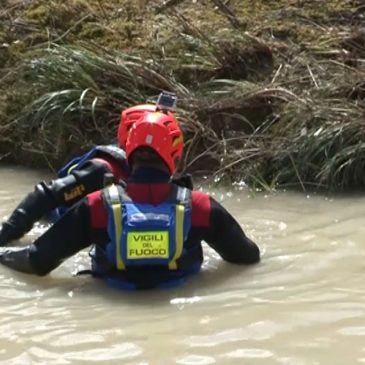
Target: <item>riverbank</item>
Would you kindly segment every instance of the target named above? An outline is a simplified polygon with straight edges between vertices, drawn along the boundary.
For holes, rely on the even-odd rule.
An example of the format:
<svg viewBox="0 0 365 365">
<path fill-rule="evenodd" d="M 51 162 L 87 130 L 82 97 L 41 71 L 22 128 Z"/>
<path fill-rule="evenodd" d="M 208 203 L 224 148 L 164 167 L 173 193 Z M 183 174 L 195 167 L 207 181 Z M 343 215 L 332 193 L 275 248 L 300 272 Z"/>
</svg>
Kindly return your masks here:
<svg viewBox="0 0 365 365">
<path fill-rule="evenodd" d="M 7 1 L 1 13 L 0 44 L 1 77 L 0 116 L 0 155 L 5 160 L 32 166 L 56 168 L 66 159 L 96 143 L 107 143 L 114 139 L 121 109 L 132 104 L 149 101 L 153 102 L 161 89 L 176 91 L 180 100 L 177 114 L 186 134 L 186 168 L 232 182 L 243 180 L 253 187 L 268 189 L 291 186 L 337 190 L 362 189 L 365 185 L 364 103 L 365 49 L 365 32 L 361 27 L 365 22 L 365 8 L 361 1 L 331 1 L 329 5 L 319 1 L 280 0 L 270 1 L 167 1 L 164 7 L 161 1 L 82 1 L 29 1 Z"/>
</svg>

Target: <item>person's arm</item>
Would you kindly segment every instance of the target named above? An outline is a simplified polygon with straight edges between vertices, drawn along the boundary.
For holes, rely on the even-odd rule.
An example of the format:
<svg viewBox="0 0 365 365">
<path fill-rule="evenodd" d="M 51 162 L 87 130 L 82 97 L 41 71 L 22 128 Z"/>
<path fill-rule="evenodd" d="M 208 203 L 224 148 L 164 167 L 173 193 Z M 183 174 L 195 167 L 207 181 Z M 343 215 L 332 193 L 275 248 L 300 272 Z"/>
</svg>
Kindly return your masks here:
<svg viewBox="0 0 365 365">
<path fill-rule="evenodd" d="M 243 264 L 250 264 L 258 262 L 260 259 L 260 251 L 258 247 L 251 239 L 247 237 L 239 224 L 233 217 L 224 207 L 211 197 L 210 198 L 210 216 L 209 229 L 204 231 L 204 239 L 208 245 L 212 247 L 224 260 L 232 263 Z"/>
<path fill-rule="evenodd" d="M 90 210 L 86 199 L 83 199 L 69 210 L 65 215 L 30 245 L 24 248 L 16 248 L 7 250 L 0 255 L 0 263 L 15 270 L 26 273 L 42 276 L 46 275 L 57 267 L 66 259 L 92 244 L 90 224 Z"/>
<path fill-rule="evenodd" d="M 103 188 L 105 174 L 110 173 L 118 179 L 122 177 L 121 169 L 115 161 L 110 161 L 106 158 L 97 158 L 87 161 L 81 166 L 73 171 L 68 175 L 62 178 L 55 179 L 47 183 L 43 182 L 36 185 L 34 191 L 28 194 L 16 208 L 12 213 L 7 221 L 3 223 L 0 232 L 0 246 L 5 246 L 11 241 L 20 238 L 32 228 L 35 222 L 39 221 L 42 217 L 48 214 L 54 209 L 61 206 L 70 206 L 89 193 Z"/>
</svg>

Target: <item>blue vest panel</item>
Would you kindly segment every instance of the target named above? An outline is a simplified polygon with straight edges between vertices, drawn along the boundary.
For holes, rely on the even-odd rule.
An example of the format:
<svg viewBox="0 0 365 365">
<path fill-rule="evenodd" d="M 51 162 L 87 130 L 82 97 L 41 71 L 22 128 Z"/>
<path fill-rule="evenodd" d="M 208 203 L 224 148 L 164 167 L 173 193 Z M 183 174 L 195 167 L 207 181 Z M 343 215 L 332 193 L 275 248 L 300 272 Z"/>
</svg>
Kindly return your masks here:
<svg viewBox="0 0 365 365">
<path fill-rule="evenodd" d="M 114 185 L 107 189 L 110 197 L 107 201 L 108 213 L 108 232 L 111 240 L 106 249 L 107 256 L 111 263 L 114 263 L 118 270 L 125 270 L 133 266 L 164 266 L 172 270 L 178 269 L 177 261 L 183 253 L 184 247 L 191 225 L 191 204 L 190 199 L 179 201 L 179 195 L 183 194 L 189 190 L 173 186 L 175 196 L 156 206 L 148 204 L 139 204 L 132 202 L 120 188 Z"/>
</svg>

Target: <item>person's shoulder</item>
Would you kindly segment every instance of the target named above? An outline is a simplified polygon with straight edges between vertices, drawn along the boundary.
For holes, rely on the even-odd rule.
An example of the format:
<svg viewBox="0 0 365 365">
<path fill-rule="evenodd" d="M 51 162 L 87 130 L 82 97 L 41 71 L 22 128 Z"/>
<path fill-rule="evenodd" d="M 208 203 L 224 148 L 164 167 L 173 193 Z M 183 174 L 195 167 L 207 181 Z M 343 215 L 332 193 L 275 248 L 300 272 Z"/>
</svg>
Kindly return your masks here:
<svg viewBox="0 0 365 365">
<path fill-rule="evenodd" d="M 92 192 L 87 195 L 86 198 L 88 202 L 89 206 L 91 206 L 91 207 L 99 204 L 104 202 L 103 201 L 102 194 L 103 190 L 99 190 Z"/>
<path fill-rule="evenodd" d="M 103 190 L 98 190 L 87 195 L 87 197 L 86 197 L 90 212 L 90 216 L 91 224 L 93 228 L 105 228 L 107 220 L 106 208 L 104 203 L 103 196 Z"/>
<path fill-rule="evenodd" d="M 210 195 L 202 191 L 196 190 L 192 190 L 191 194 L 193 202 L 200 203 L 205 202 L 210 199 Z"/>
<path fill-rule="evenodd" d="M 191 194 L 192 204 L 192 224 L 195 226 L 209 226 L 210 222 L 211 204 L 211 200 L 209 195 L 201 191 L 194 190 Z"/>
<path fill-rule="evenodd" d="M 195 209 L 195 210 L 200 212 L 200 214 L 205 214 L 206 212 L 218 214 L 222 212 L 225 212 L 225 208 L 215 199 L 210 194 L 200 191 L 192 191 L 192 204 Z"/>
</svg>

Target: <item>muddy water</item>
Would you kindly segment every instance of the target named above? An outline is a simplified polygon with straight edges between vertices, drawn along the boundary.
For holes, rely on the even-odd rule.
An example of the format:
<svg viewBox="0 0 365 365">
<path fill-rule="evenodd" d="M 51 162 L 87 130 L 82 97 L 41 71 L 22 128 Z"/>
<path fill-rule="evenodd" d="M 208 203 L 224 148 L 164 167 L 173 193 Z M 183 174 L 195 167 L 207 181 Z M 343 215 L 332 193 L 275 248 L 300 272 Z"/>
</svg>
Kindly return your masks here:
<svg viewBox="0 0 365 365">
<path fill-rule="evenodd" d="M 16 273 L 0 266 L 0 364 L 98 364 L 159 365 L 176 364 L 193 365 L 216 364 L 348 364 L 365 363 L 365 263 L 364 227 L 365 196 L 331 197 L 283 192 L 266 195 L 262 193 L 252 196 L 246 190 L 236 191 L 211 191 L 239 220 L 247 233 L 259 243 L 263 254 L 261 263 L 249 268 L 233 266 L 223 262 L 210 248 L 205 248 L 206 257 L 202 273 L 182 288 L 164 291 L 134 292 L 118 292 L 89 277 L 73 277 L 73 272 L 88 266 L 87 252 L 83 252 L 67 261 L 47 278 L 39 278 Z M 22 169 L 1 168 L 0 173 L 0 218 L 5 217 L 30 187 L 41 178 L 42 174 Z M 38 226 L 23 240 L 27 242 L 34 238 L 44 227 Z"/>
</svg>

